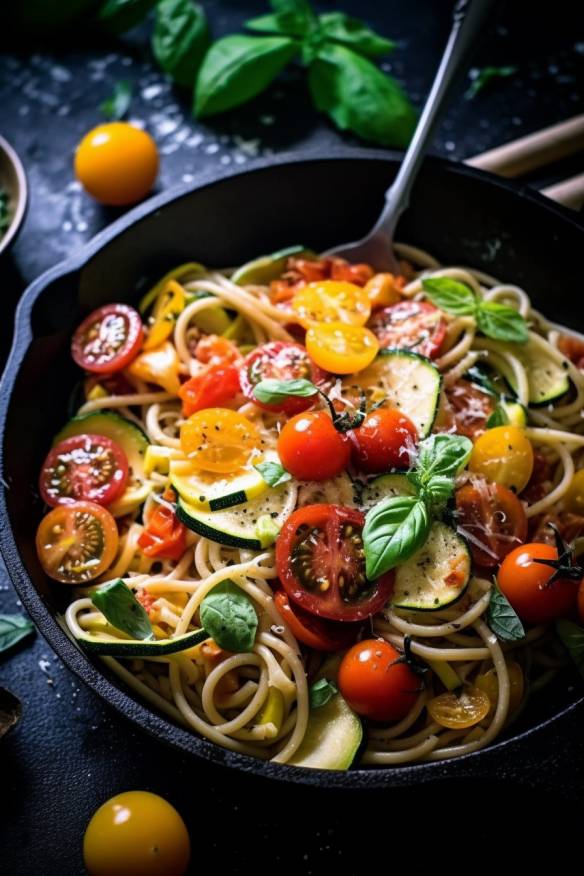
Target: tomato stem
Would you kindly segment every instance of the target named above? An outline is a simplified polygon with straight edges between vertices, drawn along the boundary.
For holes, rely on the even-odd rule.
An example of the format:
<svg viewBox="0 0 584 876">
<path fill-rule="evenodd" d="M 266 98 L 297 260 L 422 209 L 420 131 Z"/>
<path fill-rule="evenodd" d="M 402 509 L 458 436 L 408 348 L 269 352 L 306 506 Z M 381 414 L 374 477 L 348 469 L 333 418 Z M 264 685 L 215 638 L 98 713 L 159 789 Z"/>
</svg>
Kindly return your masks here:
<svg viewBox="0 0 584 876">
<path fill-rule="evenodd" d="M 555 570 L 544 586 L 547 588 L 560 579 L 567 579 L 577 581 L 584 577 L 584 567 L 579 566 L 574 563 L 574 550 L 565 542 L 555 524 L 548 522 L 548 526 L 553 530 L 555 538 L 558 557 L 557 559 L 534 558 L 533 562 L 551 567 Z"/>
</svg>

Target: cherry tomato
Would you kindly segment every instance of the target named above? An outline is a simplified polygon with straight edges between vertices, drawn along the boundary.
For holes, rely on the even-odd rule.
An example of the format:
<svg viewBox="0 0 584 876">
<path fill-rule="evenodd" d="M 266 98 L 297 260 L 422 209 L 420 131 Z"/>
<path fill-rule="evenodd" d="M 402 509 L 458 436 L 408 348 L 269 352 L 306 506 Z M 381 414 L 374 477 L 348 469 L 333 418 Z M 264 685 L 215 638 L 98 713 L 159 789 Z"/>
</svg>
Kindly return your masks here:
<svg viewBox="0 0 584 876">
<path fill-rule="evenodd" d="M 147 132 L 125 122 L 113 122 L 100 125 L 88 132 L 78 145 L 75 156 L 75 174 L 88 193 L 102 204 L 121 206 L 132 204 L 144 198 L 152 189 L 158 170 L 158 152 L 155 142 Z"/>
<path fill-rule="evenodd" d="M 401 301 L 401 290 L 403 286 L 404 277 L 395 277 L 390 273 L 377 273 L 366 284 L 364 288 L 368 295 L 373 310 L 395 304 Z"/>
<path fill-rule="evenodd" d="M 196 345 L 195 356 L 201 363 L 213 365 L 231 363 L 236 363 L 241 359 L 241 355 L 236 345 L 231 341 L 220 336 L 211 334 L 200 339 Z"/>
<path fill-rule="evenodd" d="M 104 436 L 84 434 L 71 437 L 60 442 L 50 451 L 42 467 L 39 485 L 41 495 L 46 504 L 53 506 L 72 503 L 78 500 L 86 500 L 102 505 L 108 505 L 122 494 L 127 484 L 129 470 L 127 457 L 121 448 L 112 440 Z"/>
<path fill-rule="evenodd" d="M 564 335 L 560 337 L 558 346 L 561 353 L 566 356 L 580 369 L 584 369 L 584 341 L 577 337 L 570 335 Z"/>
<path fill-rule="evenodd" d="M 306 334 L 306 347 L 309 355 L 314 362 L 325 370 L 337 374 L 350 374 L 361 371 L 371 363 L 377 354 L 379 347 L 377 340 L 371 331 L 363 327 L 336 322 L 311 325 Z"/>
<path fill-rule="evenodd" d="M 568 490 L 564 497 L 564 503 L 567 511 L 580 515 L 584 514 L 584 469 L 581 469 L 574 474 Z"/>
<path fill-rule="evenodd" d="M 532 445 L 521 428 L 510 425 L 503 425 L 488 430 L 476 440 L 469 462 L 469 471 L 481 475 L 490 481 L 512 489 L 516 493 L 521 493 L 529 481 L 532 473 L 534 462 L 534 454 Z"/>
<path fill-rule="evenodd" d="M 291 397 L 277 404 L 266 404 L 257 400 L 254 394 L 254 388 L 260 381 L 270 378 L 284 381 L 302 378 L 309 380 L 318 385 L 324 381 L 325 373 L 311 361 L 304 347 L 299 344 L 273 341 L 256 348 L 246 357 L 240 372 L 241 387 L 245 395 L 258 406 L 266 411 L 283 412 L 291 416 L 311 407 L 316 399 L 316 394 L 307 398 Z"/>
<path fill-rule="evenodd" d="M 109 374 L 122 370 L 137 356 L 143 341 L 143 329 L 140 316 L 134 308 L 123 304 L 108 304 L 91 313 L 80 325 L 73 336 L 71 350 L 74 361 L 83 369 L 91 372 Z"/>
<path fill-rule="evenodd" d="M 209 368 L 182 384 L 178 393 L 183 402 L 182 413 L 184 417 L 188 417 L 197 412 L 206 408 L 217 407 L 234 398 L 240 391 L 240 378 L 239 369 L 234 365 L 226 363 L 208 366 Z"/>
<path fill-rule="evenodd" d="M 381 639 L 368 639 L 355 644 L 345 655 L 340 665 L 337 679 L 341 694 L 355 712 L 376 721 L 398 721 L 405 717 L 414 705 L 420 689 L 420 680 L 408 665 L 401 661 L 401 655 L 393 646 Z"/>
<path fill-rule="evenodd" d="M 451 729 L 464 729 L 474 726 L 484 719 L 489 712 L 491 706 L 491 702 L 486 692 L 475 686 L 468 686 L 459 694 L 452 692 L 446 692 L 430 700 L 427 705 L 427 709 L 432 720 L 444 727 Z"/>
<path fill-rule="evenodd" d="M 298 641 L 316 650 L 331 652 L 343 650 L 349 646 L 355 639 L 362 625 L 357 624 L 341 623 L 325 620 L 303 610 L 297 605 L 292 605 L 285 591 L 279 590 L 274 595 L 274 601 L 279 613 L 290 629 L 292 633 Z"/>
<path fill-rule="evenodd" d="M 417 437 L 416 428 L 407 416 L 394 409 L 388 408 L 379 408 L 366 415 L 362 425 L 351 433 L 353 463 L 360 471 L 368 473 L 380 473 L 395 468 L 401 469 L 409 468 Z"/>
<path fill-rule="evenodd" d="M 335 429 L 330 416 L 324 411 L 300 413 L 287 422 L 281 430 L 278 440 L 278 453 L 282 464 L 293 476 L 303 480 L 322 481 L 336 476 L 347 467 L 350 459 L 351 447 L 348 437 Z"/>
<path fill-rule="evenodd" d="M 286 521 L 276 542 L 276 564 L 280 581 L 289 598 L 303 610 L 331 620 L 355 621 L 364 619 L 382 608 L 387 602 L 393 586 L 394 576 L 391 572 L 372 582 L 366 579 L 362 533 L 364 514 L 352 508 L 328 504 L 316 504 L 297 509 Z"/>
<path fill-rule="evenodd" d="M 467 540 L 475 563 L 486 568 L 493 568 L 499 564 L 510 551 L 522 544 L 527 538 L 528 527 L 526 513 L 520 500 L 507 488 L 499 484 L 490 484 L 478 478 L 474 483 L 467 484 L 456 491 L 456 504 L 459 529 Z"/>
<path fill-rule="evenodd" d="M 160 796 L 144 791 L 128 791 L 115 796 L 104 803 L 93 815 L 86 829 L 83 844 L 84 862 L 90 876 L 184 876 L 190 859 L 190 839 L 185 824 L 176 809 Z"/>
<path fill-rule="evenodd" d="M 335 257 L 330 259 L 330 276 L 331 280 L 348 282 L 363 288 L 369 280 L 373 277 L 374 272 L 370 265 L 363 263 L 349 263 L 344 259 Z"/>
<path fill-rule="evenodd" d="M 486 421 L 493 412 L 495 406 L 492 396 L 482 391 L 468 380 L 460 379 L 453 386 L 446 388 L 446 397 L 451 409 L 456 432 L 474 440 L 486 430 Z"/>
<path fill-rule="evenodd" d="M 382 348 L 395 348 L 411 350 L 432 358 L 436 356 L 444 339 L 446 331 L 446 323 L 440 310 L 430 303 L 415 301 L 403 301 L 377 311 L 369 322 L 369 328 L 377 337 Z"/>
<path fill-rule="evenodd" d="M 530 543 L 517 548 L 506 556 L 498 573 L 498 585 L 522 621 L 528 624 L 546 623 L 552 620 L 569 614 L 576 604 L 579 586 L 579 582 L 561 578 L 549 584 L 553 571 L 552 567 L 535 561 L 540 559 L 557 560 L 558 556 L 557 549 L 550 545 L 539 543 Z"/>
<path fill-rule="evenodd" d="M 249 460 L 252 454 L 261 444 L 261 436 L 256 426 L 242 415 L 229 409 L 219 408 L 207 408 L 194 414 L 181 426 L 180 433 L 181 447 L 196 470 L 228 474 L 242 468 Z"/>
<path fill-rule="evenodd" d="M 292 300 L 292 306 L 297 319 L 305 328 L 309 328 L 313 323 L 334 323 L 339 322 L 362 327 L 370 316 L 371 307 L 368 295 L 362 288 L 351 283 L 328 280 L 320 282 L 310 283 L 296 292 Z"/>
<path fill-rule="evenodd" d="M 178 561 L 186 551 L 186 528 L 177 518 L 171 503 L 175 501 L 174 491 L 168 489 L 163 496 L 163 500 L 149 517 L 141 534 L 138 539 L 138 545 L 145 556 Z"/>
<path fill-rule="evenodd" d="M 37 530 L 36 541 L 37 555 L 45 573 L 52 578 L 63 583 L 75 585 L 82 584 L 95 579 L 110 566 L 116 554 L 118 546 L 118 530 L 115 520 L 107 510 L 96 503 L 85 501 L 79 501 L 72 504 L 56 506 L 43 518 Z"/>
</svg>

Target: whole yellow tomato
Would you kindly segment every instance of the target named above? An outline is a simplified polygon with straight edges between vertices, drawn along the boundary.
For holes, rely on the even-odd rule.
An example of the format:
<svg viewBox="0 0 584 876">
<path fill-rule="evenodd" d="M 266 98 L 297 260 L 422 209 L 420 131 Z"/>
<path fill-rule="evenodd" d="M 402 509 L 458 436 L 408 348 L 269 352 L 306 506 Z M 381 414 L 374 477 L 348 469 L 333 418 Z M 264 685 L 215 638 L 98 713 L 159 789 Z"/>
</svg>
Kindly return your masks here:
<svg viewBox="0 0 584 876">
<path fill-rule="evenodd" d="M 78 145 L 75 156 L 75 174 L 88 193 L 101 203 L 106 205 L 121 206 L 133 204 L 144 198 L 151 190 L 157 175 L 159 160 L 156 144 L 148 133 L 124 121 L 100 125 L 88 132 Z"/>
</svg>

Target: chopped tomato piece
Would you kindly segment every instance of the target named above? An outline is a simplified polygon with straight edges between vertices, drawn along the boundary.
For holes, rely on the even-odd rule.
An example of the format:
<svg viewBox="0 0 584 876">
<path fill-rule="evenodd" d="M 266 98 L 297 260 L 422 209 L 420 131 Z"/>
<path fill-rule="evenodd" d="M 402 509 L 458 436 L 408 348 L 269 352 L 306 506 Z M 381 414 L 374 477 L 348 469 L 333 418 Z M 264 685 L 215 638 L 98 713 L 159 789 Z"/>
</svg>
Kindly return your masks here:
<svg viewBox="0 0 584 876">
<path fill-rule="evenodd" d="M 180 387 L 178 394 L 183 402 L 182 413 L 185 418 L 205 408 L 219 407 L 236 396 L 240 390 L 239 370 L 235 365 L 227 363 L 212 365 L 202 373 L 190 379 Z"/>
<path fill-rule="evenodd" d="M 445 394 L 451 410 L 456 432 L 474 440 L 485 431 L 488 417 L 492 414 L 495 404 L 492 396 L 482 391 L 468 380 L 460 379 L 452 386 L 447 388 Z"/>
<path fill-rule="evenodd" d="M 186 527 L 177 518 L 174 510 L 170 505 L 170 497 L 174 498 L 174 493 L 168 490 L 162 498 L 169 504 L 161 504 L 150 516 L 144 529 L 138 540 L 138 545 L 146 556 L 161 559 L 179 560 L 186 550 Z"/>
<path fill-rule="evenodd" d="M 564 335 L 560 337 L 558 346 L 561 353 L 566 356 L 580 369 L 584 369 L 584 341 L 572 335 Z"/>
<path fill-rule="evenodd" d="M 212 365 L 229 363 L 238 361 L 241 357 L 237 346 L 227 339 L 217 335 L 208 335 L 199 340 L 196 346 L 195 355 L 197 359 L 203 363 Z"/>
</svg>

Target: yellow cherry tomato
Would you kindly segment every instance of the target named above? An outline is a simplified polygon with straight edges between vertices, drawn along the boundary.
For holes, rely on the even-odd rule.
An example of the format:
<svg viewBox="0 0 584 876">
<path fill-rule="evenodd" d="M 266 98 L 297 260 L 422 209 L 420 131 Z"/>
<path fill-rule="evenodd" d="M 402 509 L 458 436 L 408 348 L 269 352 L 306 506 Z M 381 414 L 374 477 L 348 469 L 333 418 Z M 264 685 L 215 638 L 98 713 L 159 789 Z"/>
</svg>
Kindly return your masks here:
<svg viewBox="0 0 584 876">
<path fill-rule="evenodd" d="M 190 857 L 190 841 L 188 832 L 183 820 L 175 808 L 160 796 L 146 791 L 130 791 L 115 796 L 107 801 L 95 812 L 86 829 L 83 845 L 84 862 L 90 876 L 182 876 L 186 871 Z"/>
<path fill-rule="evenodd" d="M 524 692 L 524 680 L 522 668 L 516 661 L 508 661 L 507 668 L 509 675 L 510 690 L 509 705 L 509 714 L 515 712 L 522 703 Z M 495 669 L 492 668 L 485 673 L 477 676 L 475 682 L 476 687 L 485 692 L 489 698 L 491 704 L 490 713 L 495 709 L 498 700 L 499 690 L 498 677 Z"/>
<path fill-rule="evenodd" d="M 181 447 L 196 470 L 226 474 L 234 472 L 246 465 L 252 455 L 260 450 L 261 436 L 256 426 L 244 416 L 230 409 L 218 408 L 207 408 L 194 414 L 181 426 L 180 433 Z"/>
<path fill-rule="evenodd" d="M 177 395 L 180 387 L 179 372 L 179 359 L 174 345 L 170 341 L 166 341 L 157 348 L 148 350 L 138 355 L 130 364 L 126 370 L 129 375 L 161 387 L 173 395 Z"/>
<path fill-rule="evenodd" d="M 390 273 L 377 273 L 364 285 L 364 290 L 367 294 L 372 308 L 376 308 L 388 306 L 397 303 L 402 300 L 399 290 L 396 288 L 394 275 Z"/>
<path fill-rule="evenodd" d="M 76 176 L 88 193 L 103 204 L 118 206 L 133 204 L 144 198 L 151 190 L 157 175 L 159 159 L 156 144 L 148 133 L 125 122 L 114 122 L 98 126 L 87 133 L 77 147 L 74 164 Z"/>
<path fill-rule="evenodd" d="M 379 349 L 379 342 L 372 332 L 361 326 L 350 325 L 340 322 L 315 324 L 308 329 L 305 342 L 307 351 L 312 360 L 323 369 L 336 374 L 350 374 L 361 371 L 373 361 Z"/>
<path fill-rule="evenodd" d="M 183 287 L 177 282 L 171 279 L 167 282 L 163 291 L 158 297 L 152 313 L 151 324 L 146 338 L 143 344 L 143 350 L 149 350 L 154 349 L 164 342 L 172 333 L 177 317 L 184 308 L 186 299 Z"/>
<path fill-rule="evenodd" d="M 313 323 L 326 323 L 339 322 L 360 326 L 366 324 L 371 312 L 371 306 L 368 294 L 363 288 L 348 282 L 328 280 L 309 283 L 296 292 L 292 300 L 292 306 L 299 322 L 308 329 Z"/>
<path fill-rule="evenodd" d="M 584 468 L 575 473 L 569 487 L 564 499 L 566 510 L 575 514 L 584 515 Z"/>
<path fill-rule="evenodd" d="M 522 429 L 516 426 L 504 425 L 487 430 L 475 442 L 469 463 L 469 470 L 476 474 L 483 475 L 488 481 L 502 485 L 517 493 L 521 493 L 531 477 L 534 461 L 534 455 L 532 445 Z"/>
<path fill-rule="evenodd" d="M 453 692 L 444 693 L 430 700 L 427 705 L 428 712 L 432 720 L 444 727 L 451 729 L 463 729 L 476 725 L 488 714 L 491 703 L 486 692 L 476 687 L 470 686 L 465 688 L 459 696 Z"/>
</svg>

